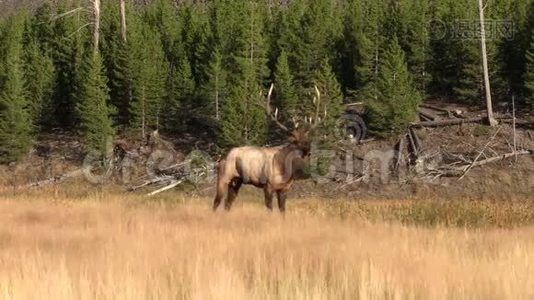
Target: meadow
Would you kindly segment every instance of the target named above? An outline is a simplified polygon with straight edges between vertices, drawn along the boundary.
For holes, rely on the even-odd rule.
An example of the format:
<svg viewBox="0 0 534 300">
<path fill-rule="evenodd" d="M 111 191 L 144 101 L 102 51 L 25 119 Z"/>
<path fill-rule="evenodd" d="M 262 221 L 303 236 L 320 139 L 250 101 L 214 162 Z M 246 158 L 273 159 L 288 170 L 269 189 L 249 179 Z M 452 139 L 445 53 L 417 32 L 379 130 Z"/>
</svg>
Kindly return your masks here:
<svg viewBox="0 0 534 300">
<path fill-rule="evenodd" d="M 242 197 L 230 213 L 211 211 L 209 198 L 191 198 L 173 192 L 148 201 L 138 196 L 103 192 L 90 192 L 78 197 L 46 191 L 34 193 L 0 195 L 0 299 L 328 299 L 533 299 L 534 290 L 534 228 L 531 224 L 532 205 L 527 201 L 505 203 L 483 202 L 461 202 L 466 204 L 443 204 L 438 201 L 329 201 L 313 199 L 289 200 L 287 216 L 266 212 L 259 197 Z"/>
</svg>

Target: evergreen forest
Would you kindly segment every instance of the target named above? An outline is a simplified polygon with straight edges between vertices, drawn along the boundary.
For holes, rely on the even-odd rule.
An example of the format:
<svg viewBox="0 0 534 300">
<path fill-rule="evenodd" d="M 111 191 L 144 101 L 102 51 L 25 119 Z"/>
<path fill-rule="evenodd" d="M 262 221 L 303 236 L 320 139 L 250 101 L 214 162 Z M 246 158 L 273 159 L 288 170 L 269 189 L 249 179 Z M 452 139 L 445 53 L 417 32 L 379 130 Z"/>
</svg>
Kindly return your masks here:
<svg viewBox="0 0 534 300">
<path fill-rule="evenodd" d="M 81 135 L 88 149 L 103 151 L 110 138 L 126 134 L 141 138 L 154 128 L 171 137 L 207 131 L 213 132 L 213 140 L 220 149 L 241 145 L 263 145 L 275 143 L 280 138 L 261 104 L 273 82 L 274 88 L 272 100 L 281 122 L 289 123 L 292 119 L 313 114 L 312 100 L 317 86 L 329 121 L 321 124 L 326 137 L 349 102 L 363 102 L 363 115 L 370 133 L 387 138 L 402 132 L 416 118 L 418 105 L 427 99 L 481 107 L 486 105 L 480 46 L 478 0 L 468 0 L 202 0 L 102 1 L 99 11 L 95 12 L 90 0 L 45 0 L 4 13 L 0 20 L 0 163 L 14 162 L 27 154 L 40 134 L 59 129 Z M 487 54 L 494 103 L 510 102 L 513 95 L 520 110 L 534 111 L 534 2 L 530 0 L 486 0 Z"/>
</svg>

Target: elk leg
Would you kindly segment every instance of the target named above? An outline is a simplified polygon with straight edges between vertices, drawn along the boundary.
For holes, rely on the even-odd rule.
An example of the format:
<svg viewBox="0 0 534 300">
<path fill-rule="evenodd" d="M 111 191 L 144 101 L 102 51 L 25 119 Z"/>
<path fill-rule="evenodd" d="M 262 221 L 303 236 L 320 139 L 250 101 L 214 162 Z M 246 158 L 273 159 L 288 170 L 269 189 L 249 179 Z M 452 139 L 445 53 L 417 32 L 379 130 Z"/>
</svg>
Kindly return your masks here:
<svg viewBox="0 0 534 300">
<path fill-rule="evenodd" d="M 216 211 L 222 200 L 226 195 L 228 191 L 228 185 L 224 183 L 219 181 L 217 184 L 217 189 L 215 198 L 213 204 L 213 208 L 212 206 L 213 211 Z"/>
<path fill-rule="evenodd" d="M 273 204 L 272 206 L 273 196 L 273 192 L 271 188 L 267 185 L 266 185 L 264 189 L 265 200 L 265 204 L 268 210 L 271 211 L 273 210 Z"/>
<path fill-rule="evenodd" d="M 278 205 L 279 209 L 282 214 L 285 213 L 285 206 L 287 197 L 287 193 L 284 191 L 278 191 L 277 193 Z"/>
<path fill-rule="evenodd" d="M 225 202 L 225 209 L 229 211 L 231 208 L 233 202 L 237 196 L 238 193 L 243 181 L 240 179 L 234 179 L 228 186 L 228 195 Z"/>
</svg>

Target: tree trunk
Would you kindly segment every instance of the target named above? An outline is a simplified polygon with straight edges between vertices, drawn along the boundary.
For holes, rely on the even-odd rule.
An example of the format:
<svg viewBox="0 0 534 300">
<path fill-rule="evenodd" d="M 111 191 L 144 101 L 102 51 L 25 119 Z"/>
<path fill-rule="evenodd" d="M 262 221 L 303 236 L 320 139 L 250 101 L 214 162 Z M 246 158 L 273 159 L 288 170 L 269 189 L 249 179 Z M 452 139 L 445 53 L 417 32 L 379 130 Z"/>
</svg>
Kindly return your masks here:
<svg viewBox="0 0 534 300">
<path fill-rule="evenodd" d="M 142 100 L 141 98 L 142 104 L 142 118 L 141 122 L 142 132 L 142 138 L 144 138 L 146 133 L 145 131 L 146 125 L 146 120 L 145 103 L 146 103 L 145 98 L 145 88 L 143 85 L 142 90 Z"/>
<path fill-rule="evenodd" d="M 215 108 L 216 120 L 219 120 L 219 77 L 218 72 L 215 76 Z"/>
<path fill-rule="evenodd" d="M 93 36 L 93 50 L 95 54 L 98 52 L 99 46 L 99 41 L 100 21 L 100 0 L 92 0 L 93 4 L 94 23 Z"/>
<path fill-rule="evenodd" d="M 415 127 L 436 127 L 454 125 L 465 123 L 475 123 L 483 121 L 486 117 L 473 117 L 475 118 L 461 119 L 450 119 L 435 121 L 431 121 L 419 122 L 411 123 L 410 126 Z"/>
<path fill-rule="evenodd" d="M 486 36 L 484 20 L 484 11 L 483 0 L 478 0 L 480 21 L 481 48 L 481 53 L 483 68 L 485 88 L 485 94 L 487 109 L 487 120 L 490 126 L 494 126 L 498 123 L 493 117 L 492 101 L 491 96 L 491 90 L 489 78 L 488 63 L 487 59 L 486 40 Z"/>
<path fill-rule="evenodd" d="M 125 0 L 120 0 L 120 7 L 121 25 L 121 35 L 123 42 L 126 42 L 127 40 L 127 36 L 126 17 L 126 9 Z"/>
</svg>

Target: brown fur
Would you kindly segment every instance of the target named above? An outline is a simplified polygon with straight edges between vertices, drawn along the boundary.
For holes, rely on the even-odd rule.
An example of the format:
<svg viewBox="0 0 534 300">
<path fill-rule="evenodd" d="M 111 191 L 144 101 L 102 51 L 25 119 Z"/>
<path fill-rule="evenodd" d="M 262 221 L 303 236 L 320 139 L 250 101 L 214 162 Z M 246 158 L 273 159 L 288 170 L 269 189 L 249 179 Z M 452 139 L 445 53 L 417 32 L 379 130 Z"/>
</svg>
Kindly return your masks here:
<svg viewBox="0 0 534 300">
<path fill-rule="evenodd" d="M 215 211 L 225 197 L 225 209 L 230 210 L 242 184 L 249 184 L 264 189 L 265 200 L 265 204 L 268 209 L 272 211 L 272 198 L 276 194 L 280 211 L 285 212 L 286 195 L 296 177 L 303 171 L 305 165 L 305 161 L 309 154 L 310 150 L 310 143 L 308 137 L 308 132 L 303 130 L 296 130 L 292 132 L 287 145 L 274 147 L 260 147 L 248 146 L 233 148 L 228 154 L 225 159 L 218 164 L 218 169 L 217 190 L 213 205 Z"/>
</svg>

